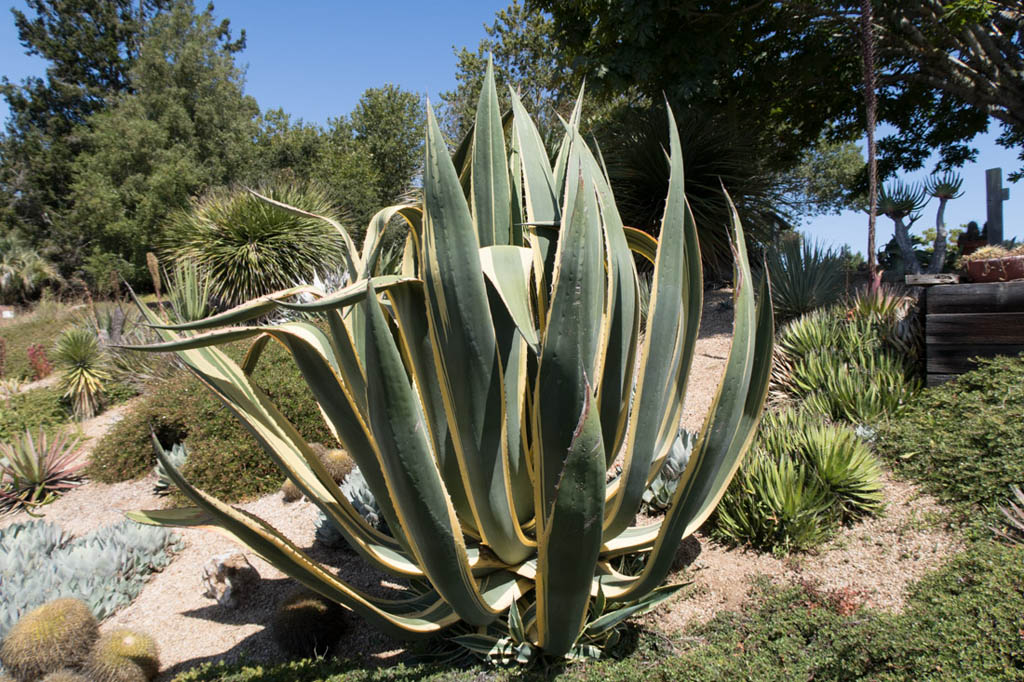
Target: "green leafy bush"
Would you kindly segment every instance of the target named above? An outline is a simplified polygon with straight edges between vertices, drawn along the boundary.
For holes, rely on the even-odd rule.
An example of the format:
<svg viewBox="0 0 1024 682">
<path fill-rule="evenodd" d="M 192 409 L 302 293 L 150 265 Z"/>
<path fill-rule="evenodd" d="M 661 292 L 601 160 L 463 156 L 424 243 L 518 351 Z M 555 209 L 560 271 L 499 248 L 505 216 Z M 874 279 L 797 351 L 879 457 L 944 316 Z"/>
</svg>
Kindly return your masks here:
<svg viewBox="0 0 1024 682">
<path fill-rule="evenodd" d="M 29 430 L 35 431 L 42 428 L 48 432 L 54 432 L 69 422 L 70 414 L 63 401 L 61 392 L 55 387 L 45 387 L 21 392 L 0 401 L 0 441 L 9 441 L 16 435 Z"/>
<path fill-rule="evenodd" d="M 1010 495 L 1010 486 L 1024 483 L 1024 373 L 1024 357 L 1001 357 L 990 360 L 980 360 L 978 369 L 960 376 L 957 380 L 922 392 L 901 414 L 882 423 L 876 437 L 875 448 L 897 471 L 922 483 L 927 491 L 944 503 L 955 506 L 965 515 L 981 511 L 990 512 Z"/>
<path fill-rule="evenodd" d="M 105 482 L 121 481 L 145 475 L 157 464 L 151 439 L 151 429 L 164 444 L 184 442 L 190 455 L 184 467 L 185 474 L 194 484 L 210 493 L 232 500 L 270 492 L 281 485 L 284 476 L 251 436 L 211 392 L 189 373 L 181 371 L 166 379 L 153 383 L 129 413 L 102 438 L 92 454 L 87 473 L 90 477 Z M 324 424 L 320 413 L 290 356 L 273 344 L 268 346 L 254 376 L 256 381 L 308 440 L 326 443 L 333 442 L 333 437 Z M 236 346 L 230 349 L 237 359 L 244 350 Z"/>
</svg>

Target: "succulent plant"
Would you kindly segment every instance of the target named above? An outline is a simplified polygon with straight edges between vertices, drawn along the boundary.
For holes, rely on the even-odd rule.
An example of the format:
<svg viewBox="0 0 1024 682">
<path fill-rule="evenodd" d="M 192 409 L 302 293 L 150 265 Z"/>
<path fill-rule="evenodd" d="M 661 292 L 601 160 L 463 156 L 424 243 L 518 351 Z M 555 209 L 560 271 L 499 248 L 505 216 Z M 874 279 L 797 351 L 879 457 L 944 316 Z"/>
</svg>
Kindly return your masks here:
<svg viewBox="0 0 1024 682">
<path fill-rule="evenodd" d="M 146 634 L 127 629 L 117 629 L 103 634 L 94 645 L 85 662 L 84 668 L 93 682 L 148 682 L 157 676 L 160 666 L 157 646 L 153 638 Z"/>
<path fill-rule="evenodd" d="M 622 225 L 603 166 L 578 133 L 581 103 L 571 117 L 554 165 L 516 95 L 507 120 L 512 150 L 507 150 L 492 69 L 487 70 L 475 128 L 452 157 L 432 113 L 428 112 L 422 204 L 388 207 L 373 217 L 360 251 L 342 226 L 330 220 L 345 241 L 350 284 L 331 294 L 302 287 L 320 300 L 295 303 L 296 288 L 269 294 L 199 322 L 170 326 L 152 310 L 144 310 L 166 339 L 147 350 L 172 351 L 223 400 L 308 498 L 341 529 L 348 544 L 373 565 L 410 581 L 406 600 L 381 599 L 358 590 L 313 561 L 271 527 L 199 491 L 170 466 L 168 471 L 194 508 L 132 512 L 130 518 L 161 525 L 218 525 L 289 576 L 398 636 L 428 637 L 458 623 L 481 628 L 522 614 L 522 641 L 552 657 L 583 656 L 610 640 L 617 625 L 674 594 L 680 585 L 665 585 L 679 542 L 707 520 L 743 458 L 765 400 L 772 352 L 773 320 L 767 283 L 762 281 L 758 305 L 738 216 L 732 211 L 735 333 L 719 392 L 665 516 L 649 526 L 631 527 L 644 492 L 675 442 L 698 332 L 703 290 L 696 226 L 686 203 L 678 128 L 668 112 L 670 183 L 659 240 Z M 380 533 L 357 512 L 308 445 L 248 377 L 268 337 L 289 349 L 340 444 L 356 461 L 391 532 Z M 410 227 L 400 276 L 374 276 L 384 229 L 398 217 Z M 638 279 L 634 253 L 654 263 L 646 333 L 639 340 Z M 237 327 L 283 307 L 320 314 L 326 328 L 306 322 Z M 647 553 L 642 572 L 626 576 L 609 567 L 618 556 Z M 248 338 L 255 344 L 240 367 L 217 346 Z M 504 644 L 481 635 L 458 641 L 479 648 Z M 622 474 L 606 487 L 607 472 L 621 456 Z M 267 198 L 268 203 L 301 216 L 310 213 Z"/>
<path fill-rule="evenodd" d="M 57 597 L 74 597 L 83 600 L 97 618 L 103 619 L 131 601 L 141 590 L 149 574 L 166 566 L 175 551 L 181 548 L 181 539 L 165 529 L 148 527 L 126 520 L 73 540 L 56 526 L 39 520 L 34 520 L 0 529 L 0 577 L 4 598 L 0 602 L 0 640 L 25 613 Z"/>
<path fill-rule="evenodd" d="M 157 480 L 154 486 L 154 492 L 159 495 L 165 495 L 170 493 L 173 484 L 163 463 L 159 461 L 154 468 L 154 474 Z M 188 455 L 187 449 L 185 443 L 175 443 L 172 447 L 166 454 L 168 461 L 175 467 L 179 469 L 183 467 L 187 459 Z"/>
<path fill-rule="evenodd" d="M 1018 486 L 1011 486 L 1011 491 L 1015 500 L 1007 501 L 1006 506 L 1000 505 L 999 508 L 1007 523 L 1007 529 L 993 528 L 996 534 L 1006 540 L 1016 543 L 1024 543 L 1024 491 Z"/>
<path fill-rule="evenodd" d="M 38 682 L 93 682 L 90 678 L 83 674 L 74 670 L 65 668 L 48 674 Z M 4 678 L 0 678 L 0 682 L 3 682 Z"/>
<path fill-rule="evenodd" d="M 370 526 L 383 533 L 389 533 L 388 528 L 379 506 L 363 475 L 358 468 L 354 468 L 339 486 L 340 491 Z M 329 547 L 339 547 L 348 546 L 341 528 L 322 512 L 318 510 L 318 515 L 316 523 L 316 539 Z"/>
<path fill-rule="evenodd" d="M 83 461 L 79 461 L 78 438 L 65 432 L 49 437 L 41 428 L 36 438 L 27 429 L 24 436 L 14 438 L 10 443 L 0 443 L 0 511 L 9 511 L 24 507 L 30 508 L 46 504 L 64 492 L 80 483 Z"/>
<path fill-rule="evenodd" d="M 54 353 L 54 360 L 58 369 L 61 373 L 59 385 L 66 398 L 70 399 L 75 417 L 80 420 L 90 418 L 97 413 L 102 403 L 105 382 L 109 381 L 111 377 L 107 369 L 103 351 L 95 334 L 83 328 L 73 327 L 62 332 L 57 341 Z"/>
<path fill-rule="evenodd" d="M 334 648 L 344 631 L 345 625 L 345 610 L 336 603 L 303 587 L 285 597 L 275 610 L 269 627 L 272 637 L 281 649 L 290 655 L 297 657 L 326 656 Z"/>
<path fill-rule="evenodd" d="M 329 449 L 318 443 L 311 443 L 310 447 L 324 466 L 328 474 L 336 484 L 340 485 L 354 468 L 355 464 L 351 457 L 343 450 L 337 449 Z M 292 502 L 302 498 L 302 493 L 291 479 L 286 479 L 281 488 L 284 502 Z"/>
<path fill-rule="evenodd" d="M 63 668 L 80 664 L 85 658 L 98 636 L 98 624 L 88 605 L 78 599 L 62 598 L 51 601 L 28 612 L 7 632 L 0 647 L 0 663 L 17 680 L 27 682 Z"/>
<path fill-rule="evenodd" d="M 676 488 L 685 470 L 697 438 L 697 434 L 680 428 L 679 434 L 664 462 L 661 469 L 644 494 L 643 499 L 649 510 L 661 512 L 667 509 L 670 504 Z"/>
</svg>

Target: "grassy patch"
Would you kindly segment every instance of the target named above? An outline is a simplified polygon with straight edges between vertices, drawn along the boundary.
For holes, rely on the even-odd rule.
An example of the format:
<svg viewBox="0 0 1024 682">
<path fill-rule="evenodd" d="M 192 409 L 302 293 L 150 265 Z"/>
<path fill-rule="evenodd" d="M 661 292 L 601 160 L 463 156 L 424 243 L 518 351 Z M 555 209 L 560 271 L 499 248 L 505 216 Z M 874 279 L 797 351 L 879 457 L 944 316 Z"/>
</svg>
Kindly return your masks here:
<svg viewBox="0 0 1024 682">
<path fill-rule="evenodd" d="M 32 372 L 27 353 L 28 347 L 33 344 L 41 344 L 48 353 L 60 332 L 77 317 L 72 307 L 55 303 L 41 303 L 33 313 L 0 324 L 0 336 L 6 344 L 6 357 L 3 377 L 25 380 L 32 380 Z"/>
</svg>

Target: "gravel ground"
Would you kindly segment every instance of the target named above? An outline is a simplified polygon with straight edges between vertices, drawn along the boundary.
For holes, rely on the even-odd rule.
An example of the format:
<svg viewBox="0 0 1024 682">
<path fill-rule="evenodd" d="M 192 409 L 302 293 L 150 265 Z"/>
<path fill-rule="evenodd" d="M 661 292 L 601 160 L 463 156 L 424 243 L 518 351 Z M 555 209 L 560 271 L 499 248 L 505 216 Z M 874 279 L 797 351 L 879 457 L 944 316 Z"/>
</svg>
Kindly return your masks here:
<svg viewBox="0 0 1024 682">
<path fill-rule="evenodd" d="M 841 591 L 856 602 L 893 611 L 901 607 L 907 586 L 960 548 L 957 539 L 942 529 L 942 511 L 932 499 L 918 493 L 911 484 L 886 478 L 885 494 L 888 505 L 885 515 L 843 530 L 832 542 L 815 554 L 781 559 L 736 549 L 725 549 L 699 535 L 684 542 L 679 555 L 681 570 L 672 576 L 677 581 L 694 581 L 669 603 L 645 617 L 644 623 L 674 633 L 690 624 L 709 620 L 719 610 L 741 608 L 754 577 L 765 574 L 776 582 L 803 581 L 823 589 Z M 164 571 L 153 576 L 136 601 L 102 624 L 103 631 L 126 626 L 151 633 L 160 646 L 163 669 L 159 680 L 170 680 L 176 673 L 205 661 L 226 660 L 275 661 L 283 656 L 264 628 L 277 602 L 295 583 L 257 557 L 247 555 L 263 579 L 241 608 L 231 611 L 202 595 L 202 567 L 211 557 L 237 548 L 232 541 L 205 529 L 183 529 L 185 548 Z M 89 482 L 43 509 L 45 518 L 78 535 L 119 520 L 126 510 L 162 507 L 164 499 L 152 494 L 153 478 L 110 485 Z M 731 294 L 727 291 L 707 292 L 701 330 L 684 409 L 683 426 L 697 431 L 712 400 L 729 351 L 732 319 Z M 315 509 L 307 500 L 285 504 L 277 493 L 239 506 L 265 519 L 319 560 L 334 566 L 346 579 L 371 592 L 386 592 L 390 586 L 354 555 L 324 552 L 313 544 Z M 359 656 L 383 665 L 404 658 L 403 645 L 382 635 L 352 615 L 349 633 L 341 644 L 342 655 Z M 124 405 L 83 425 L 83 433 L 92 438 L 116 421 Z M 0 518 L 0 527 L 28 517 L 23 513 Z"/>
</svg>

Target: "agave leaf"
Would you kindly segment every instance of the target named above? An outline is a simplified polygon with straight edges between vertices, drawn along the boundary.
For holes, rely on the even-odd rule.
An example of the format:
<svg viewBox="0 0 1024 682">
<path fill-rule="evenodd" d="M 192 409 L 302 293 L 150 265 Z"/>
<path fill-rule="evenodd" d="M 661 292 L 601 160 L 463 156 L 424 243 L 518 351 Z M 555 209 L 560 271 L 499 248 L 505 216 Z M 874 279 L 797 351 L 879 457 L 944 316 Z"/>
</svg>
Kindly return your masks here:
<svg viewBox="0 0 1024 682">
<path fill-rule="evenodd" d="M 472 174 L 472 209 L 480 246 L 505 245 L 510 244 L 510 191 L 504 135 L 494 77 L 492 61 L 489 56 L 477 109 L 474 132 Z"/>
<path fill-rule="evenodd" d="M 538 351 L 539 340 L 530 309 L 530 290 L 528 286 L 533 256 L 531 249 L 512 246 L 481 247 L 480 254 L 481 267 L 491 283 L 498 292 L 518 330 L 534 352 Z"/>
<path fill-rule="evenodd" d="M 212 316 L 198 320 L 177 324 L 165 324 L 158 322 L 149 324 L 154 328 L 181 331 L 207 330 L 225 326 L 238 324 L 264 316 L 278 308 L 280 300 L 299 295 L 306 294 L 317 296 L 323 296 L 323 292 L 316 288 L 308 285 L 300 285 L 275 292 L 254 299 Z"/>
<path fill-rule="evenodd" d="M 450 431 L 476 524 L 486 545 L 510 565 L 520 562 L 532 552 L 531 544 L 510 512 L 507 479 L 507 441 L 503 438 L 504 392 L 496 338 L 480 261 L 477 234 L 434 115 L 428 107 L 427 145 L 424 191 L 423 274 L 431 341 Z"/>
<path fill-rule="evenodd" d="M 604 634 L 630 617 L 647 613 L 659 604 L 676 594 L 686 584 L 673 584 L 657 588 L 635 603 L 607 613 L 588 624 L 584 633 L 589 636 L 598 636 Z"/>
</svg>

